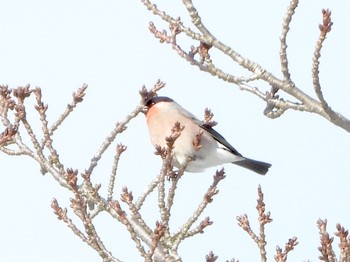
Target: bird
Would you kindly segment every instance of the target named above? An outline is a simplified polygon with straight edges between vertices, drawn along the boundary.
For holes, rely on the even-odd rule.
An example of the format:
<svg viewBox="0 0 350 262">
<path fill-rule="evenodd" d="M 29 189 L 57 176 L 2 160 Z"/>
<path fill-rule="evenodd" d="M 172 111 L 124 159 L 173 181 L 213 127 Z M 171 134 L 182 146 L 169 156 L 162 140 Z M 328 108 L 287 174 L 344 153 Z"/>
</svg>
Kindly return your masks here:
<svg viewBox="0 0 350 262">
<path fill-rule="evenodd" d="M 184 127 L 180 135 L 176 140 L 172 152 L 172 165 L 178 168 L 185 168 L 184 171 L 195 173 L 202 172 L 207 168 L 222 165 L 228 163 L 232 163 L 255 172 L 261 175 L 265 175 L 272 164 L 251 159 L 243 156 L 220 134 L 210 125 L 199 120 L 191 113 L 182 107 L 171 98 L 164 96 L 156 96 L 150 98 L 145 101 L 146 119 L 151 141 L 154 146 L 166 147 L 166 137 L 171 136 L 171 130 L 177 121 Z M 193 142 L 196 136 L 201 133 L 199 149 L 195 147 Z M 190 157 L 191 161 L 187 161 Z"/>
</svg>

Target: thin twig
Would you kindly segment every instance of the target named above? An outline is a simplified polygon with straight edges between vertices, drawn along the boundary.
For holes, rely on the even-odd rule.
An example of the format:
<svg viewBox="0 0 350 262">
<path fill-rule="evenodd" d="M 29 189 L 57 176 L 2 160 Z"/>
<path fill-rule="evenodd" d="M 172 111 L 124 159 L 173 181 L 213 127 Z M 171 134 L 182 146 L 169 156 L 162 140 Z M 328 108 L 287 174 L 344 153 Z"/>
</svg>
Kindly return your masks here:
<svg viewBox="0 0 350 262">
<path fill-rule="evenodd" d="M 319 219 L 317 223 L 319 230 L 321 246 L 318 248 L 321 254 L 321 256 L 319 256 L 319 259 L 324 261 L 327 262 L 336 262 L 336 258 L 335 254 L 333 250 L 332 243 L 334 239 L 333 237 L 330 237 L 327 231 L 327 220 L 323 220 Z"/>
<path fill-rule="evenodd" d="M 74 109 L 77 105 L 78 103 L 82 102 L 85 95 L 85 92 L 88 86 L 87 84 L 83 84 L 77 91 L 78 92 L 73 92 L 72 97 L 73 95 L 73 101 L 69 104 L 67 106 L 65 110 L 59 117 L 57 121 L 50 127 L 49 131 L 49 135 L 52 136 L 53 134 L 68 116 L 72 113 Z M 45 145 L 47 141 L 45 137 L 44 139 L 41 143 L 42 147 L 45 146 Z"/>
<path fill-rule="evenodd" d="M 42 130 L 44 138 L 45 143 L 44 144 L 42 143 L 41 149 L 43 150 L 45 145 L 47 149 L 48 149 L 50 153 L 49 157 L 49 161 L 62 171 L 64 170 L 64 166 L 62 164 L 59 159 L 59 155 L 53 146 L 53 140 L 50 133 L 48 126 L 48 124 L 46 112 L 48 108 L 48 105 L 43 103 L 41 90 L 40 88 L 36 88 L 32 91 L 35 95 L 37 103 L 37 105 L 35 105 L 35 108 L 38 112 L 40 117 L 40 121 L 42 125 Z"/>
<path fill-rule="evenodd" d="M 113 192 L 115 184 L 115 177 L 116 179 L 118 165 L 121 154 L 127 149 L 127 147 L 121 144 L 118 144 L 116 149 L 116 153 L 114 157 L 114 160 L 112 166 L 112 170 L 109 182 L 108 187 L 107 201 L 111 200 L 113 195 Z"/>
<path fill-rule="evenodd" d="M 285 262 L 287 261 L 288 253 L 293 250 L 296 245 L 298 244 L 297 239 L 297 237 L 292 237 L 294 238 L 289 239 L 285 246 L 284 250 L 282 250 L 278 245 L 276 248 L 276 254 L 274 257 L 276 262 Z"/>
<path fill-rule="evenodd" d="M 204 196 L 202 201 L 199 205 L 196 210 L 191 217 L 187 220 L 185 224 L 182 225 L 179 231 L 174 234 L 172 238 L 173 240 L 173 245 L 172 249 L 175 250 L 177 249 L 182 240 L 193 235 L 192 231 L 190 235 L 188 233 L 192 225 L 196 222 L 207 206 L 207 205 L 213 201 L 213 196 L 217 194 L 218 194 L 217 186 L 219 182 L 223 180 L 225 177 L 225 173 L 224 169 L 219 170 L 221 171 L 216 171 L 216 173 L 213 178 L 213 182 L 208 189 Z"/>
<path fill-rule="evenodd" d="M 289 71 L 287 53 L 287 42 L 286 44 L 287 35 L 290 29 L 290 24 L 292 20 L 292 18 L 299 3 L 299 1 L 297 0 L 292 0 L 289 5 L 287 9 L 287 11 L 283 20 L 282 28 L 282 32 L 280 38 L 280 53 L 281 69 L 284 77 L 284 81 L 288 82 L 292 84 L 291 76 Z"/>
<path fill-rule="evenodd" d="M 339 261 L 342 262 L 349 262 L 350 260 L 350 242 L 349 231 L 347 230 L 339 224 L 336 225 L 337 231 L 335 234 L 339 239 L 340 241 L 339 245 L 340 251 Z"/>
<path fill-rule="evenodd" d="M 319 60 L 321 56 L 321 51 L 323 43 L 325 40 L 327 35 L 331 30 L 333 24 L 331 21 L 331 11 L 327 9 L 327 10 L 323 9 L 322 11 L 323 17 L 323 24 L 319 25 L 320 33 L 319 38 L 318 38 L 314 52 L 312 68 L 312 73 L 313 85 L 316 93 L 321 103 L 323 108 L 326 112 L 327 114 L 331 115 L 331 110 L 323 96 L 322 90 L 319 78 L 319 66 L 320 62 Z"/>
<path fill-rule="evenodd" d="M 270 216 L 270 212 L 265 212 L 265 206 L 263 193 L 260 185 L 259 184 L 258 191 L 258 195 L 257 206 L 256 208 L 258 212 L 259 218 L 258 216 L 259 222 L 259 236 L 252 231 L 254 230 L 251 229 L 249 220 L 247 215 L 245 214 L 241 216 L 237 216 L 238 224 L 243 230 L 247 232 L 257 245 L 259 249 L 262 262 L 266 262 L 267 260 L 266 254 L 266 250 L 265 248 L 267 243 L 265 237 L 266 239 L 265 230 L 265 225 L 272 222 L 272 220 Z"/>
<path fill-rule="evenodd" d="M 145 230 L 148 235 L 151 235 L 152 231 L 147 225 L 143 219 L 139 211 L 135 205 L 133 201 L 133 197 L 132 192 L 127 189 L 127 187 L 123 187 L 121 197 L 121 201 L 125 202 L 128 206 L 132 214 L 132 219 L 133 221 L 137 221 L 138 225 L 143 228 L 144 232 Z"/>
<path fill-rule="evenodd" d="M 139 210 L 142 206 L 144 203 L 146 199 L 153 191 L 157 186 L 159 182 L 159 176 L 157 176 L 157 178 L 152 181 L 147 187 L 145 191 L 143 191 L 143 192 L 136 202 L 135 205 L 135 207 Z"/>
</svg>

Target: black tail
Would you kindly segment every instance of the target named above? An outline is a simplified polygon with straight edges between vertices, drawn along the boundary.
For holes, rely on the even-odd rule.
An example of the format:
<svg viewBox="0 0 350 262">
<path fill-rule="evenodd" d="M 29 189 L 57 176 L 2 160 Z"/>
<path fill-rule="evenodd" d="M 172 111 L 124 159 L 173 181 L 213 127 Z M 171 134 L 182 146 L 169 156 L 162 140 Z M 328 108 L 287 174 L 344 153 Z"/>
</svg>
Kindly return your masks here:
<svg viewBox="0 0 350 262">
<path fill-rule="evenodd" d="M 236 162 L 232 162 L 232 163 L 248 169 L 262 175 L 265 175 L 270 167 L 271 167 L 271 164 L 247 158 L 243 158 L 245 159 Z"/>
</svg>

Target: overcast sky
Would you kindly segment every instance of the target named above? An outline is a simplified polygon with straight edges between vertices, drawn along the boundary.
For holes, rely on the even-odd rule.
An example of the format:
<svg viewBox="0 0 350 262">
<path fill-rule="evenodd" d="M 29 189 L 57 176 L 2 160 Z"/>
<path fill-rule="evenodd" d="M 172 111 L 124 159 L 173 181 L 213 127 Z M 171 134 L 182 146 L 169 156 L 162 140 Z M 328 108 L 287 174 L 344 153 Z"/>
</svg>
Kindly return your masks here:
<svg viewBox="0 0 350 262">
<path fill-rule="evenodd" d="M 329 232 L 333 234 L 337 222 L 349 229 L 350 141 L 348 133 L 315 114 L 288 111 L 282 117 L 272 120 L 262 115 L 266 104 L 256 97 L 209 75 L 188 64 L 167 45 L 161 44 L 148 31 L 148 21 L 153 21 L 160 30 L 169 28 L 153 15 L 138 1 L 0 1 L 1 14 L 0 19 L 0 83 L 13 88 L 28 84 L 41 87 L 44 101 L 49 104 L 48 119 L 52 124 L 71 100 L 71 94 L 84 83 L 89 85 L 85 99 L 55 134 L 55 145 L 65 166 L 84 171 L 101 143 L 113 128 L 115 123 L 122 120 L 141 101 L 138 92 L 143 84 L 150 88 L 159 78 L 168 84 L 160 93 L 172 98 L 201 119 L 205 107 L 211 108 L 219 124 L 216 129 L 242 154 L 255 159 L 272 163 L 272 167 L 265 177 L 233 165 L 224 165 L 228 176 L 219 186 L 220 191 L 203 216 L 209 216 L 214 223 L 205 233 L 185 241 L 178 251 L 184 261 L 204 261 L 205 255 L 212 249 L 222 262 L 234 258 L 242 261 L 259 261 L 259 252 L 254 243 L 245 232 L 237 226 L 236 217 L 247 212 L 254 230 L 258 230 L 256 206 L 257 188 L 260 183 L 266 199 L 266 209 L 272 213 L 273 222 L 266 227 L 268 256 L 272 261 L 276 245 L 283 246 L 292 236 L 298 236 L 300 243 L 289 256 L 290 261 L 316 261 L 318 256 L 319 237 L 316 222 L 318 218 L 327 218 Z M 50 202 L 54 196 L 64 206 L 69 207 L 70 192 L 60 187 L 50 175 L 41 176 L 39 165 L 28 158 L 7 156 L 2 153 L 0 157 L 0 196 L 1 200 L 0 227 L 0 261 L 102 261 L 97 253 L 77 238 L 51 211 Z M 293 20 L 288 40 L 291 75 L 297 86 L 314 97 L 311 75 L 312 55 L 317 38 L 322 8 L 331 8 L 334 25 L 322 49 L 320 76 L 324 96 L 334 110 L 350 118 L 348 68 L 350 39 L 348 33 L 350 3 L 346 1 L 313 1 L 301 1 Z M 279 39 L 282 21 L 289 1 L 278 1 L 202 1 L 198 8 L 204 22 L 212 33 L 243 56 L 250 58 L 280 78 Z M 106 192 L 115 146 L 120 142 L 128 146 L 120 162 L 115 198 L 119 198 L 122 187 L 126 185 L 137 198 L 159 172 L 161 163 L 150 142 L 144 117 L 140 115 L 116 141 L 94 172 L 94 183 L 103 183 L 102 192 Z M 172 226 L 173 232 L 191 215 L 211 182 L 215 167 L 199 174 L 187 174 L 182 178 L 174 208 Z M 124 261 L 143 261 L 123 226 L 103 214 L 95 222 L 105 243 L 115 256 Z M 166 5 L 160 0 L 158 4 L 176 17 L 180 15 L 188 26 L 190 21 L 180 0 Z M 154 225 L 159 216 L 154 196 L 142 211 L 149 224 Z M 224 69 L 233 74 L 243 72 L 222 55 L 213 51 L 212 56 Z M 35 130 L 40 131 L 39 119 L 33 109 L 28 117 L 33 121 Z M 337 239 L 333 246 L 337 250 Z M 290 99 L 281 92 L 281 96 Z"/>
</svg>

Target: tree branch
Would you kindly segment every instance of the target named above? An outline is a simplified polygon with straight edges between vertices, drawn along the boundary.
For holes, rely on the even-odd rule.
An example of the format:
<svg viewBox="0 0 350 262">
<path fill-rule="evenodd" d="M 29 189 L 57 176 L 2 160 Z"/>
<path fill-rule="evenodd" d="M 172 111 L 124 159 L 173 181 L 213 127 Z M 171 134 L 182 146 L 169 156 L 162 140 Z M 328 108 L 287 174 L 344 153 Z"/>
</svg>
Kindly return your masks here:
<svg viewBox="0 0 350 262">
<path fill-rule="evenodd" d="M 314 77 L 314 86 L 321 102 L 316 100 L 296 86 L 292 80 L 289 72 L 286 39 L 289 31 L 292 18 L 298 5 L 298 0 L 292 0 L 289 5 L 282 26 L 282 32 L 280 38 L 280 50 L 281 70 L 283 74 L 283 81 L 258 64 L 242 56 L 237 52 L 217 39 L 207 28 L 204 24 L 196 8 L 191 0 L 183 0 L 183 3 L 187 10 L 193 24 L 200 33 L 196 33 L 188 27 L 184 26 L 180 19 L 175 19 L 149 1 L 142 0 L 143 4 L 151 11 L 169 24 L 171 36 L 168 36 L 166 31 L 162 31 L 157 30 L 154 24 L 150 22 L 150 31 L 164 43 L 171 44 L 173 49 L 183 58 L 191 64 L 196 66 L 202 71 L 206 72 L 223 80 L 239 86 L 243 90 L 248 91 L 256 95 L 263 100 L 267 102 L 267 106 L 264 112 L 265 115 L 272 118 L 280 117 L 286 110 L 291 109 L 315 113 L 323 117 L 332 123 L 350 132 L 350 120 L 339 113 L 330 109 L 320 92 L 320 88 L 318 84 L 318 79 Z M 210 47 L 216 49 L 224 54 L 241 67 L 252 73 L 250 77 L 237 76 L 227 73 L 220 69 L 213 61 L 209 54 Z M 185 33 L 187 37 L 199 43 L 197 48 L 191 46 L 191 51 L 187 52 L 177 42 L 175 37 L 181 33 Z M 270 93 L 260 91 L 257 87 L 253 87 L 247 83 L 251 82 L 261 80 L 271 86 Z M 295 98 L 295 102 L 287 102 L 275 95 L 278 90 L 281 90 Z M 324 11 L 325 15 L 323 29 L 329 31 L 331 26 L 330 17 L 330 11 Z M 208 47 L 205 56 L 201 55 L 200 60 L 196 60 L 194 56 L 204 46 Z M 318 64 L 314 62 L 314 76 L 318 73 Z M 318 61 L 317 55 L 318 51 L 315 49 L 315 59 Z"/>
</svg>

